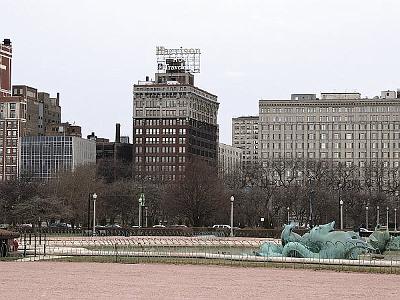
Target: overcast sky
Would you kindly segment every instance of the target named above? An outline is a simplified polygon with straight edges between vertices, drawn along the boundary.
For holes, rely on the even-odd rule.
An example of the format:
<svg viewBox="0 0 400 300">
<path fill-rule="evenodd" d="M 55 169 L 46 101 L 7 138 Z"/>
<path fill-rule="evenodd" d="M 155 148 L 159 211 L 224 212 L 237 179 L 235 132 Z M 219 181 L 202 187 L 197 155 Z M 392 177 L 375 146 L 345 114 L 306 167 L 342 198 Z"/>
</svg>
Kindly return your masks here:
<svg viewBox="0 0 400 300">
<path fill-rule="evenodd" d="M 25 84 L 54 95 L 61 92 L 62 120 L 81 124 L 84 136 L 93 131 L 99 136 L 114 139 L 115 123 L 120 121 L 123 135 L 132 135 L 132 85 L 149 74 L 153 79 L 156 68 L 155 46 L 160 45 L 170 48 L 201 48 L 201 73 L 196 75 L 195 85 L 217 95 L 220 103 L 218 119 L 220 126 L 220 142 L 231 143 L 231 117 L 258 114 L 258 99 L 289 98 L 291 93 L 319 93 L 323 91 L 356 91 L 370 97 L 380 94 L 381 90 L 400 88 L 400 0 L 273 0 L 162 0 L 158 1 L 46 0 L 25 1 L 19 0 L 1 0 L 0 23 L 0 39 L 11 38 L 13 45 L 13 84 Z"/>
</svg>

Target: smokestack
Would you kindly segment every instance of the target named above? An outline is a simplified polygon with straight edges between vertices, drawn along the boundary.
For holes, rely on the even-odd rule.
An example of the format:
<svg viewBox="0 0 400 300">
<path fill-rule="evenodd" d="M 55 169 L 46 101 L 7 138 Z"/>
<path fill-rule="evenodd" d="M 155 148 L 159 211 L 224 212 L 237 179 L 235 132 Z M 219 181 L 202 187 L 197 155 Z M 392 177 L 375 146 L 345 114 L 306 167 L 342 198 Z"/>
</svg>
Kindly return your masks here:
<svg viewBox="0 0 400 300">
<path fill-rule="evenodd" d="M 61 93 L 57 92 L 56 103 L 57 106 L 59 106 L 59 102 L 60 94 Z"/>
<path fill-rule="evenodd" d="M 118 123 L 116 123 L 116 128 L 115 137 L 115 141 L 116 143 L 120 143 L 120 124 Z"/>
<path fill-rule="evenodd" d="M 149 80 L 149 76 L 146 76 L 146 82 L 150 81 Z"/>
</svg>

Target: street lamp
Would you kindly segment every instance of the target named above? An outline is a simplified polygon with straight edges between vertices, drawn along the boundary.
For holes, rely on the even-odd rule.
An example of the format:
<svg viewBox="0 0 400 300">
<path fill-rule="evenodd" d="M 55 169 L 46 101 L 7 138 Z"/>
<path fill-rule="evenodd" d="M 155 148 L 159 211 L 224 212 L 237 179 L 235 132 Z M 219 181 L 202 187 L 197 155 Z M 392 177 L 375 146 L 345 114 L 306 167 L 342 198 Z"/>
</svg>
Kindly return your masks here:
<svg viewBox="0 0 400 300">
<path fill-rule="evenodd" d="M 389 231 L 389 207 L 386 208 L 387 214 L 386 212 L 386 217 L 387 231 Z"/>
<path fill-rule="evenodd" d="M 138 227 L 141 228 L 142 226 L 142 209 L 145 204 L 145 198 L 144 193 L 141 193 L 139 199 L 139 214 L 138 218 L 139 216 Z"/>
<path fill-rule="evenodd" d="M 379 204 L 377 207 L 377 227 L 379 224 Z"/>
<path fill-rule="evenodd" d="M 339 204 L 340 202 L 340 227 L 342 231 L 343 229 L 343 200 L 340 200 Z M 340 196 L 340 191 L 339 194 Z"/>
<path fill-rule="evenodd" d="M 291 223 L 290 222 L 290 207 L 287 207 L 287 224 Z"/>
<path fill-rule="evenodd" d="M 93 233 L 92 233 L 94 237 L 96 234 L 96 228 L 95 230 L 96 224 L 96 203 L 97 195 L 95 192 L 92 196 L 93 200 Z"/>
<path fill-rule="evenodd" d="M 341 198 L 341 191 L 342 185 L 340 182 L 338 185 L 338 195 L 340 207 L 340 218 L 341 230 L 343 230 L 343 200 Z"/>
<path fill-rule="evenodd" d="M 312 207 L 312 203 L 315 191 L 313 189 L 310 191 L 309 202 L 309 225 L 311 229 L 312 226 L 312 218 L 313 212 Z"/>
<path fill-rule="evenodd" d="M 232 237 L 234 236 L 233 227 L 234 222 L 233 221 L 234 215 L 233 217 L 234 211 L 234 198 L 233 194 L 230 198 L 231 206 L 231 216 L 230 221 L 231 229 L 230 236 Z"/>
<path fill-rule="evenodd" d="M 145 226 L 147 229 L 148 225 L 148 208 L 149 207 L 145 206 Z"/>
<path fill-rule="evenodd" d="M 368 214 L 369 208 L 370 207 L 366 206 L 366 228 L 368 231 Z"/>
</svg>

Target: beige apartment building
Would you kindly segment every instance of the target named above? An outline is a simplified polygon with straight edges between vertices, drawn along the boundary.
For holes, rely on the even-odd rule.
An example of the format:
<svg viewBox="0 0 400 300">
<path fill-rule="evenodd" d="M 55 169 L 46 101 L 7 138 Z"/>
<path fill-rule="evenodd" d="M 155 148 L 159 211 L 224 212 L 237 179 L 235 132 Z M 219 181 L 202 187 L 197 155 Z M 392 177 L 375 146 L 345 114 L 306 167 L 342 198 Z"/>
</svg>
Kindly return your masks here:
<svg viewBox="0 0 400 300">
<path fill-rule="evenodd" d="M 341 162 L 348 166 L 356 166 L 362 168 L 367 165 L 382 164 L 388 168 L 399 167 L 400 139 L 400 92 L 390 91 L 383 91 L 381 95 L 373 98 L 362 98 L 359 93 L 322 93 L 320 99 L 314 94 L 294 94 L 289 100 L 259 100 L 259 130 L 260 151 L 259 156 L 261 163 L 273 159 L 302 159 L 329 160 L 335 163 Z"/>
<path fill-rule="evenodd" d="M 259 163 L 259 116 L 241 116 L 243 117 L 232 118 L 232 146 L 239 148 L 243 150 L 242 155 L 242 168 L 248 168 Z"/>
<path fill-rule="evenodd" d="M 232 174 L 238 171 L 240 171 L 241 167 L 243 150 L 239 148 L 229 145 L 223 143 L 219 143 L 218 148 L 218 172 L 221 177 Z"/>
</svg>

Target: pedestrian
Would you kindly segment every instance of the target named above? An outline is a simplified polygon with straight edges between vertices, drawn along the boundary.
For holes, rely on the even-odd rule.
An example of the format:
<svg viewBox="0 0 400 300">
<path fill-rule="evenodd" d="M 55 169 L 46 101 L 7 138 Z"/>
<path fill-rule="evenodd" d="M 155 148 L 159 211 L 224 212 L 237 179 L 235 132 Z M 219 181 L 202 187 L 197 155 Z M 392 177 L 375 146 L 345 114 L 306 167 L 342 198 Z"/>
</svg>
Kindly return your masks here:
<svg viewBox="0 0 400 300">
<path fill-rule="evenodd" d="M 18 249 L 19 245 L 17 240 L 15 238 L 12 243 L 13 245 L 13 250 L 14 252 L 18 251 Z"/>
</svg>

